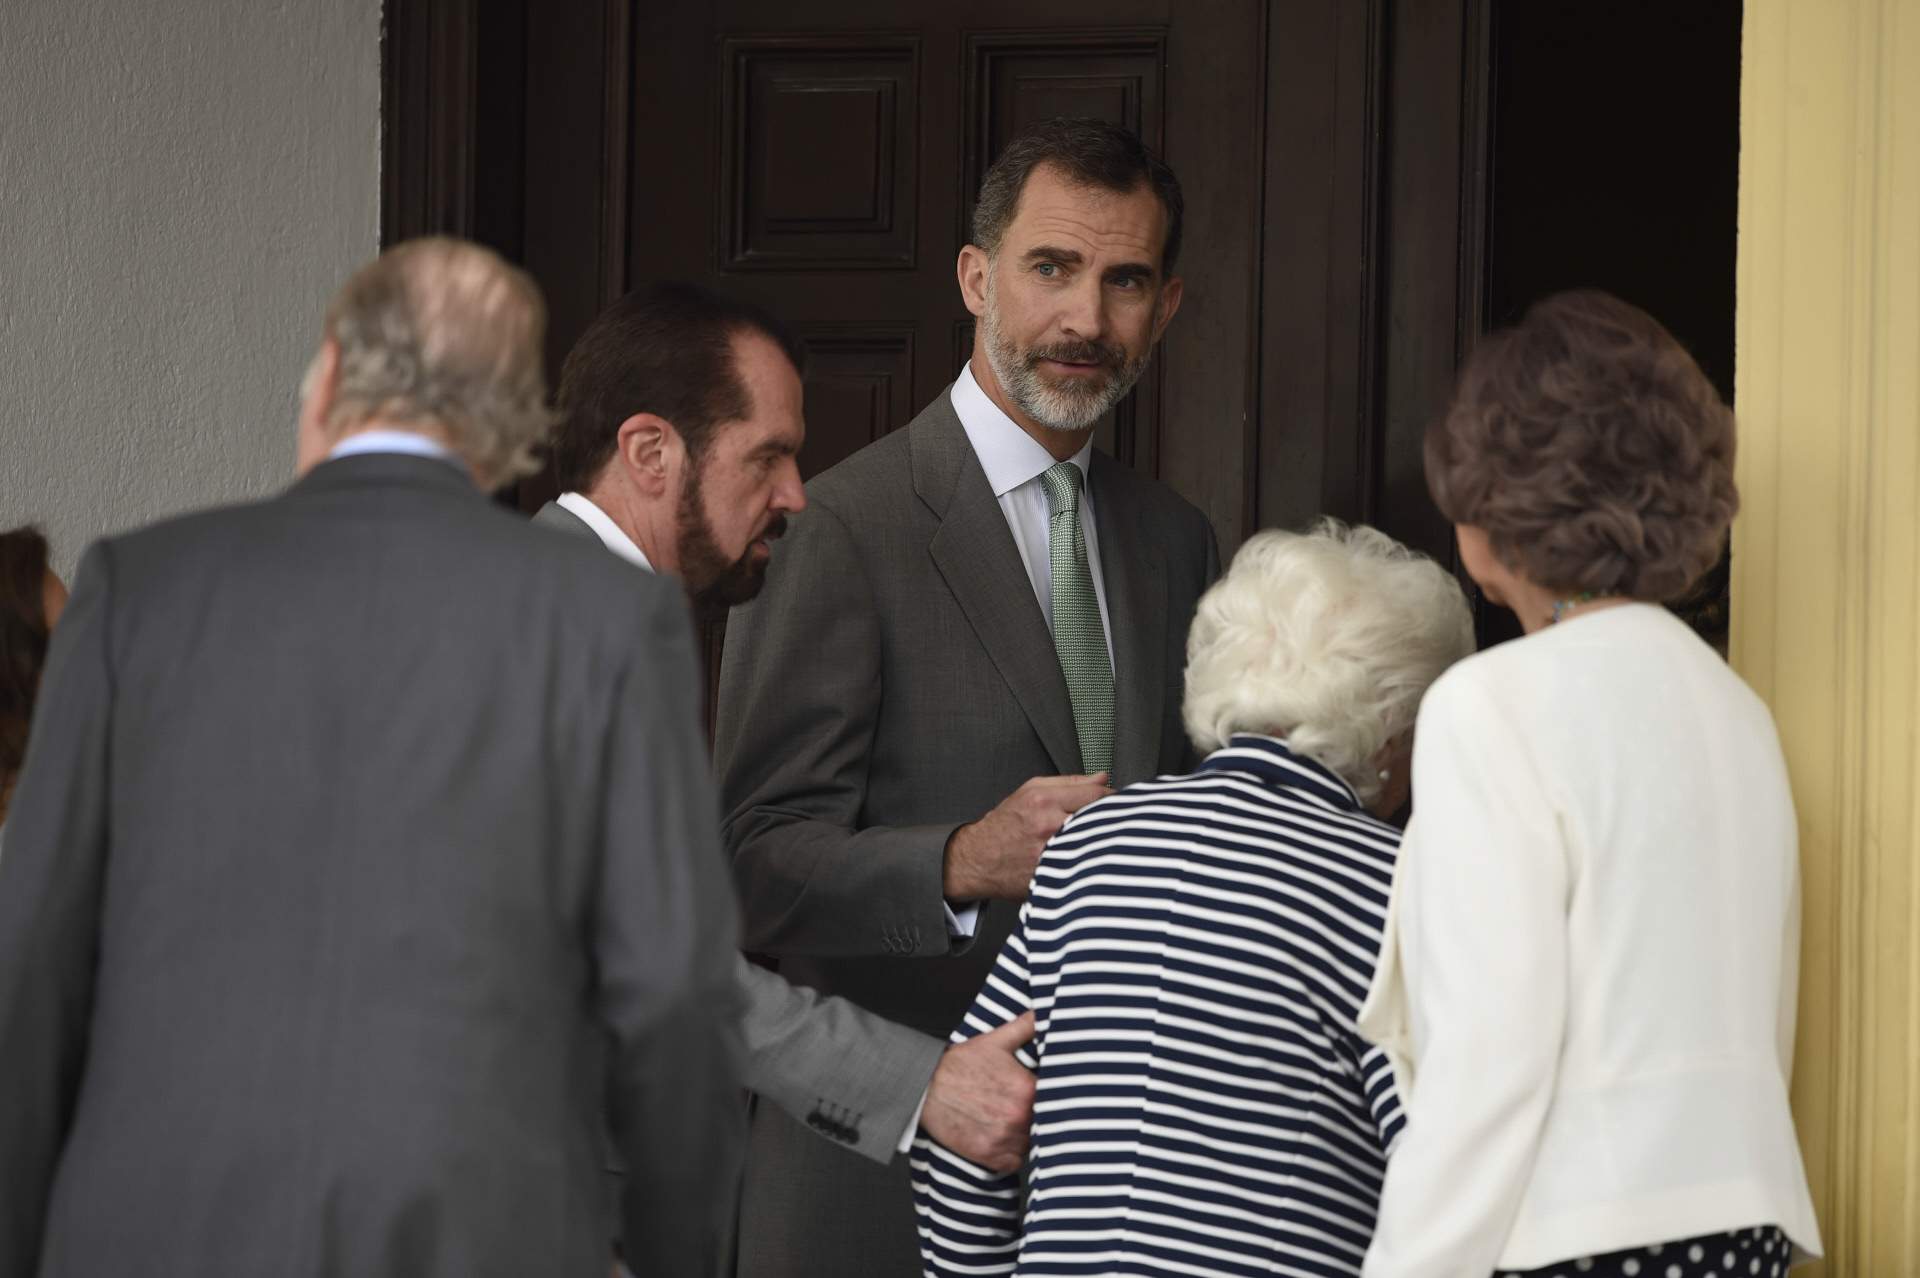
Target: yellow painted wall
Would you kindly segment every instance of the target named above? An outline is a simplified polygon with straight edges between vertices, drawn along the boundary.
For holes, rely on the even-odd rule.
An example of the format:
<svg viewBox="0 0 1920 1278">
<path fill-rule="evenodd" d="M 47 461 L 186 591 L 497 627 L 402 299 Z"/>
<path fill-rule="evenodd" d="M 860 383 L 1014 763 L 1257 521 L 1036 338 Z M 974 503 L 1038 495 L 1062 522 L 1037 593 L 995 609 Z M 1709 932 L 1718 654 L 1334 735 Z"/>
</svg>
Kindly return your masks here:
<svg viewBox="0 0 1920 1278">
<path fill-rule="evenodd" d="M 1800 816 L 1805 901 L 1800 1019 L 1792 1099 L 1829 1258 L 1809 1273 L 1844 1278 L 1913 1278 L 1920 1273 L 1920 772 L 1920 14 L 1920 0 L 1747 0 L 1743 59 L 1736 398 L 1742 432 L 1739 470 L 1744 506 L 1734 534 L 1732 661 L 1774 709 L 1789 759 Z"/>
</svg>

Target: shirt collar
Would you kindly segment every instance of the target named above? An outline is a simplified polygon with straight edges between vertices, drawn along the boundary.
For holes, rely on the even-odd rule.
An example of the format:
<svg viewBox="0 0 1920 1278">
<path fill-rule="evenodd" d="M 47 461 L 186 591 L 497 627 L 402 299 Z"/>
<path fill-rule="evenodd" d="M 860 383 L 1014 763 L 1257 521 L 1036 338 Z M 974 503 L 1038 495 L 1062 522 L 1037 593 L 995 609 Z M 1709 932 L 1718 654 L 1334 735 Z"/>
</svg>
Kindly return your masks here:
<svg viewBox="0 0 1920 1278">
<path fill-rule="evenodd" d="M 576 491 L 569 491 L 557 497 L 557 504 L 580 518 L 602 542 L 606 548 L 624 560 L 650 573 L 655 571 L 646 555 L 619 525 L 599 507 L 583 494 Z"/>
<path fill-rule="evenodd" d="M 1035 479 L 1057 463 L 1053 456 L 994 403 L 975 380 L 969 363 L 962 370 L 950 392 L 951 401 L 996 498 Z M 1084 481 L 1088 479 L 1092 442 L 1091 437 L 1070 460 L 1081 469 Z"/>
<path fill-rule="evenodd" d="M 411 455 L 458 463 L 454 453 L 446 445 L 419 433 L 393 429 L 372 429 L 351 435 L 341 441 L 328 453 L 328 460 L 358 455 L 379 453 Z"/>
<path fill-rule="evenodd" d="M 1341 810 L 1360 811 L 1363 806 L 1352 787 L 1324 765 L 1292 751 L 1283 739 L 1253 733 L 1235 733 L 1228 743 L 1202 761 L 1200 771 L 1233 771 L 1253 774 L 1269 785 L 1309 792 Z"/>
</svg>

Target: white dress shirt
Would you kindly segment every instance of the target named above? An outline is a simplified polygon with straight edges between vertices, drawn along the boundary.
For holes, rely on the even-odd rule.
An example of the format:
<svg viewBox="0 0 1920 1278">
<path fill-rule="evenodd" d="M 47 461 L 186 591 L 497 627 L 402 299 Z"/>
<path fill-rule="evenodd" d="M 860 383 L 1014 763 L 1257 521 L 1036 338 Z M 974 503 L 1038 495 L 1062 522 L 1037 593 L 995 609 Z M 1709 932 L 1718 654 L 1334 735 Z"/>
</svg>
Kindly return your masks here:
<svg viewBox="0 0 1920 1278">
<path fill-rule="evenodd" d="M 648 558 L 638 545 L 615 521 L 585 495 L 576 491 L 570 491 L 560 495 L 557 500 L 558 505 L 579 517 L 595 534 L 609 550 L 622 559 L 650 573 L 655 571 Z"/>
<path fill-rule="evenodd" d="M 1365 1278 L 1477 1278 L 1745 1227 L 1778 1225 L 1805 1255 L 1821 1248 L 1788 1102 L 1799 949 L 1797 825 L 1783 757 L 1768 709 L 1708 646 L 1665 610 L 1637 603 L 1594 612 L 1468 658 L 1436 681 L 1419 710 L 1412 769 L 1414 810 L 1398 862 L 1383 953 L 1358 1028 L 1393 1057 L 1408 1124 L 1388 1167 Z"/>
<path fill-rule="evenodd" d="M 950 392 L 951 401 L 1011 531 L 1050 631 L 1053 625 L 1051 607 L 1050 507 L 1040 477 L 1056 463 L 1056 459 L 1036 440 L 1006 415 L 978 385 L 969 365 L 963 367 Z M 1113 656 L 1112 630 L 1099 553 L 1093 491 L 1089 471 L 1092 438 L 1069 460 L 1082 471 L 1083 481 L 1079 504 L 1081 529 L 1111 664 Z"/>
<path fill-rule="evenodd" d="M 391 429 L 373 429 L 350 435 L 329 451 L 328 460 L 367 454 L 396 454 L 417 456 L 452 462 L 458 462 L 452 450 L 438 441 L 414 432 Z"/>
</svg>

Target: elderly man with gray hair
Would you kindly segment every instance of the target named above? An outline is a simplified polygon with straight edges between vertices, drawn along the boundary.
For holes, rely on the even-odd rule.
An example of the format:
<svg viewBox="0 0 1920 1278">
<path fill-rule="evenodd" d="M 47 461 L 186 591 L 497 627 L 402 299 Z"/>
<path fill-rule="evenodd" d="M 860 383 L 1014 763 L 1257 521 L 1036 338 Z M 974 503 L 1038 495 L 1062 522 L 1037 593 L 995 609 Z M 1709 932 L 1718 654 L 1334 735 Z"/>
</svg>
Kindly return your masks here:
<svg viewBox="0 0 1920 1278">
<path fill-rule="evenodd" d="M 622 1216 L 627 1259 L 643 1275 L 710 1273 L 729 1230 L 741 1135 L 734 916 L 697 717 L 698 672 L 685 606 L 673 585 L 638 578 L 596 547 L 544 534 L 489 503 L 482 490 L 523 471 L 549 423 L 541 364 L 544 308 L 534 284 L 485 249 L 447 239 L 403 244 L 352 276 L 330 307 L 299 412 L 299 481 L 276 499 L 179 518 L 90 548 L 47 664 L 40 720 L 13 803 L 0 886 L 0 1274 L 315 1278 L 604 1277 L 610 1267 L 602 1170 L 606 1111 L 628 1171 Z"/>
<path fill-rule="evenodd" d="M 992 1174 L 921 1135 L 912 1162 L 927 1275 L 1142 1273 L 1357 1275 L 1371 1235 L 1389 1150 L 1403 1126 L 1386 1055 L 1360 1038 L 1355 1023 L 1380 950 L 1399 832 L 1385 819 L 1404 803 L 1415 714 L 1426 687 L 1473 646 L 1463 592 L 1445 570 L 1374 530 L 1327 523 L 1306 536 L 1270 531 L 1252 537 L 1201 601 L 1189 636 L 1184 711 L 1189 734 L 1206 756 L 1196 772 L 1137 783 L 1074 814 L 1045 848 L 1017 926 L 954 1040 L 965 1040 L 1030 1011 L 1035 1015 L 1036 1115 L 1024 1201 L 1015 1177 Z"/>
</svg>

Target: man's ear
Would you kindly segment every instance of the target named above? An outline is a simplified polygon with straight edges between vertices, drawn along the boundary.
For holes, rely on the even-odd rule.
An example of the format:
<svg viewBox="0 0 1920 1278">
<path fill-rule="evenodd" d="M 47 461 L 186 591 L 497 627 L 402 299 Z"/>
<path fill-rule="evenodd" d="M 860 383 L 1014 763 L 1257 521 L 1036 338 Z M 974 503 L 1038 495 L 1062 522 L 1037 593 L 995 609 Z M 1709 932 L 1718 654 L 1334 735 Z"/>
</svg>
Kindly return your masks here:
<svg viewBox="0 0 1920 1278">
<path fill-rule="evenodd" d="M 1157 344 L 1180 305 L 1183 295 L 1183 280 L 1176 276 L 1169 279 L 1162 289 L 1156 312 L 1153 339 Z"/>
<path fill-rule="evenodd" d="M 963 301 L 970 313 L 976 317 L 983 316 L 986 305 L 986 291 L 989 274 L 992 269 L 992 260 L 985 250 L 972 244 L 961 247 L 956 267 L 958 280 Z"/>
<path fill-rule="evenodd" d="M 624 420 L 616 433 L 615 458 L 641 494 L 651 498 L 665 497 L 676 483 L 684 456 L 684 444 L 678 432 L 668 420 L 652 413 L 638 413 Z"/>
</svg>

